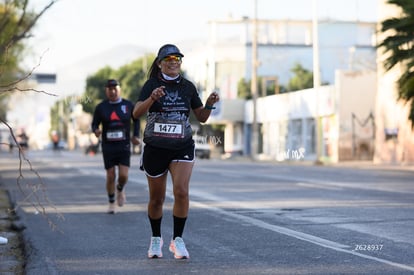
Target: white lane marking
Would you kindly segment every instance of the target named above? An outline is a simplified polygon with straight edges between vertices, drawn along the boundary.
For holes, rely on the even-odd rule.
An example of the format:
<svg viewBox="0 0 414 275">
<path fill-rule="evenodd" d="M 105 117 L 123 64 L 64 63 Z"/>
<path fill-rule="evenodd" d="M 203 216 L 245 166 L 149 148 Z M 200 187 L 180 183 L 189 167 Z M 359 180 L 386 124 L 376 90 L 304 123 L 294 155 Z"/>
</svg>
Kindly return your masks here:
<svg viewBox="0 0 414 275">
<path fill-rule="evenodd" d="M 207 209 L 218 213 L 222 215 L 230 216 L 231 217 L 253 225 L 261 228 L 270 230 L 274 232 L 280 233 L 286 235 L 309 242 L 316 244 L 322 244 L 327 247 L 344 248 L 349 248 L 349 246 L 335 242 L 324 239 L 319 237 L 304 233 L 279 226 L 270 224 L 260 220 L 239 214 L 226 211 L 220 208 L 210 206 L 203 203 L 192 201 L 191 204 L 200 208 Z"/>
<path fill-rule="evenodd" d="M 341 187 L 332 186 L 324 184 L 314 183 L 306 183 L 298 182 L 297 184 L 298 186 L 302 186 L 308 188 L 322 189 L 333 190 L 339 191 L 344 189 Z"/>
</svg>

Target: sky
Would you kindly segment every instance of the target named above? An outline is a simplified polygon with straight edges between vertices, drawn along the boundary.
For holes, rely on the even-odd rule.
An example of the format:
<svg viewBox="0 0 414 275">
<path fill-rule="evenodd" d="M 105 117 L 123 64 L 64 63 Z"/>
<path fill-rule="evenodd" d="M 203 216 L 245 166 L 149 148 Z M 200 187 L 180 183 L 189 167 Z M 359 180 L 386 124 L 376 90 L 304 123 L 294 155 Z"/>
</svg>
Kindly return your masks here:
<svg viewBox="0 0 414 275">
<path fill-rule="evenodd" d="M 85 58 L 121 45 L 134 45 L 150 49 L 154 54 L 164 43 L 174 43 L 180 47 L 188 41 L 207 41 L 208 35 L 208 21 L 232 18 L 254 17 L 255 3 L 257 4 L 257 15 L 259 19 L 312 19 L 312 0 L 174 0 L 58 0 L 40 19 L 33 32 L 34 37 L 29 41 L 33 51 L 26 57 L 25 62 L 29 67 L 38 64 L 41 56 L 41 64 L 37 71 L 52 72 L 60 68 L 74 63 Z M 328 18 L 340 20 L 355 20 L 377 22 L 377 0 L 316 0 L 318 7 L 318 19 Z M 32 4 L 34 9 L 39 10 L 51 0 L 33 0 Z"/>
</svg>

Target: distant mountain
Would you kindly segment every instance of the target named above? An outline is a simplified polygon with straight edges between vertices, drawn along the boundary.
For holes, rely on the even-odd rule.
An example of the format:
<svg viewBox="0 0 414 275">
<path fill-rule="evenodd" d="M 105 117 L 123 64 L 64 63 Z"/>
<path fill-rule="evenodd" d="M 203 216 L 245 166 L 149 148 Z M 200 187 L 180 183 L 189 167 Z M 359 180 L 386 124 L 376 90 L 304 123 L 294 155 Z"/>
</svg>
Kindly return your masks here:
<svg viewBox="0 0 414 275">
<path fill-rule="evenodd" d="M 150 50 L 139 46 L 131 45 L 121 45 L 81 60 L 68 66 L 58 69 L 57 74 L 57 80 L 56 87 L 60 95 L 78 95 L 83 93 L 86 82 L 86 78 L 105 66 L 109 66 L 116 69 L 137 59 L 144 56 L 145 54 L 150 53 Z"/>
</svg>

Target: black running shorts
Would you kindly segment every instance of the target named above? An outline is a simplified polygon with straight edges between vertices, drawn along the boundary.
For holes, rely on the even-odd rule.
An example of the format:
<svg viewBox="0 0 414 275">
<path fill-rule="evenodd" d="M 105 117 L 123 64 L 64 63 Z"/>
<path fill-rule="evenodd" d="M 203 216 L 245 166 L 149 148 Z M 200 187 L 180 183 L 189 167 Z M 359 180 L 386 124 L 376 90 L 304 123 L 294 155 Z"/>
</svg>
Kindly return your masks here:
<svg viewBox="0 0 414 275">
<path fill-rule="evenodd" d="M 129 167 L 130 167 L 130 163 L 131 151 L 120 150 L 118 151 L 112 151 L 106 152 L 108 151 L 103 151 L 103 157 L 105 169 L 108 169 L 118 165 L 123 165 Z"/>
<path fill-rule="evenodd" d="M 143 149 L 141 161 L 141 167 L 149 177 L 158 177 L 164 174 L 168 171 L 169 166 L 171 162 L 194 162 L 195 146 L 193 144 L 182 149 L 176 150 L 167 149 L 155 147 L 146 144 Z"/>
</svg>

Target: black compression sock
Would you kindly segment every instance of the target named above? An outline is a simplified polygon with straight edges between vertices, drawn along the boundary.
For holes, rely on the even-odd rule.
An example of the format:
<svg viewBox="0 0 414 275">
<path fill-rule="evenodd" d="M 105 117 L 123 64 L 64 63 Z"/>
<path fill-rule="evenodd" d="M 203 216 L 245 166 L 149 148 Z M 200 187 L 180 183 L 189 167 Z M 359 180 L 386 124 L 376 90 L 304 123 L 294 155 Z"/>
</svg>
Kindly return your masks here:
<svg viewBox="0 0 414 275">
<path fill-rule="evenodd" d="M 108 198 L 110 203 L 114 203 L 115 201 L 115 194 L 108 194 Z"/>
<path fill-rule="evenodd" d="M 173 216 L 174 222 L 174 226 L 173 239 L 175 239 L 177 237 L 182 237 L 183 232 L 187 217 L 183 218 Z"/>
<path fill-rule="evenodd" d="M 162 217 L 161 217 L 158 219 L 152 219 L 152 218 L 148 216 L 148 218 L 149 218 L 152 231 L 152 236 L 155 237 L 161 237 L 161 223 Z"/>
</svg>

